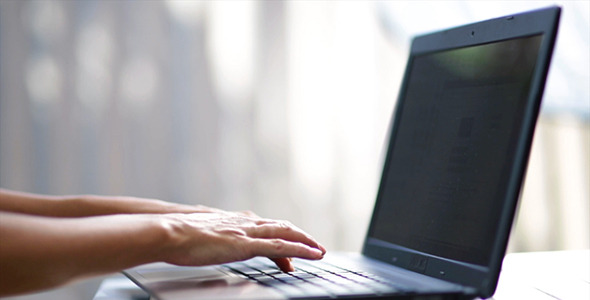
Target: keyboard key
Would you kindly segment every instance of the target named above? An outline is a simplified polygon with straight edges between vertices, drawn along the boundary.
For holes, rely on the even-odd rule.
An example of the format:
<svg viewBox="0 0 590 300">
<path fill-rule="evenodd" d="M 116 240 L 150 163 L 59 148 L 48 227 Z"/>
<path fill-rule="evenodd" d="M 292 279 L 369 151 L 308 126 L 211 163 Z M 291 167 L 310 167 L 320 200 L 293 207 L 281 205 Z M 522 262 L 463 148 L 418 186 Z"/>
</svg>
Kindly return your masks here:
<svg viewBox="0 0 590 300">
<path fill-rule="evenodd" d="M 275 278 L 268 276 L 261 276 L 263 277 L 258 277 L 254 278 L 256 281 L 262 284 L 270 286 L 282 284 L 286 284 L 285 283 Z"/>
<path fill-rule="evenodd" d="M 301 271 L 296 271 L 288 273 L 289 275 L 302 279 L 317 277 L 316 275 L 307 272 Z"/>
<path fill-rule="evenodd" d="M 343 273 L 350 272 L 347 270 L 342 268 L 327 264 L 323 263 L 317 263 L 315 264 L 305 264 L 297 265 L 296 268 L 300 268 L 306 271 L 308 271 L 314 273 L 320 271 L 324 271 L 332 273 Z"/>
<path fill-rule="evenodd" d="M 293 282 L 302 281 L 302 279 L 298 277 L 296 277 L 290 274 L 276 274 L 278 275 L 273 275 L 273 277 L 279 280 L 289 283 Z"/>
<path fill-rule="evenodd" d="M 261 268 L 257 270 L 261 271 L 260 272 L 271 275 L 274 274 L 276 274 L 285 273 L 275 268 Z"/>
</svg>

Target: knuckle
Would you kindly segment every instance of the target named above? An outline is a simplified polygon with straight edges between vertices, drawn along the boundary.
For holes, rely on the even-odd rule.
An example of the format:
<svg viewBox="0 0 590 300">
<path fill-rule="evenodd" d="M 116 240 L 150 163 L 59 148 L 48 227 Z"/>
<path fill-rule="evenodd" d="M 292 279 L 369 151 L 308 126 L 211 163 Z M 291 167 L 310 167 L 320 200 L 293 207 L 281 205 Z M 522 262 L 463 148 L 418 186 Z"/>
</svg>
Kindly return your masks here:
<svg viewBox="0 0 590 300">
<path fill-rule="evenodd" d="M 271 224 L 273 223 L 272 220 L 267 219 L 263 218 L 255 218 L 253 221 L 256 223 L 254 224 L 261 225 Z"/>
<path fill-rule="evenodd" d="M 245 236 L 247 235 L 245 231 L 241 229 L 233 228 L 225 228 L 218 231 L 222 234 L 223 234 L 236 237 L 241 236 Z"/>
<path fill-rule="evenodd" d="M 257 217 L 257 216 L 253 211 L 247 210 L 245 210 L 240 213 L 242 214 L 249 217 Z"/>
<path fill-rule="evenodd" d="M 280 239 L 271 239 L 270 242 L 273 249 L 278 252 L 282 251 L 285 247 L 285 242 Z"/>
<path fill-rule="evenodd" d="M 283 229 L 289 230 L 293 230 L 293 226 L 290 222 L 285 220 L 280 220 L 282 221 L 278 221 L 278 225 Z"/>
</svg>

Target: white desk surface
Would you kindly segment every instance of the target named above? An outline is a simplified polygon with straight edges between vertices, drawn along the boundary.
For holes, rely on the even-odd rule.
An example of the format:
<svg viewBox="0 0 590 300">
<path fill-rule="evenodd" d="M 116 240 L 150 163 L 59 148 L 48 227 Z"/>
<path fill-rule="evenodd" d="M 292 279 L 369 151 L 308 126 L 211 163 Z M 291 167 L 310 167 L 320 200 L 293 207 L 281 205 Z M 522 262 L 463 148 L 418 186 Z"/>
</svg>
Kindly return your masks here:
<svg viewBox="0 0 590 300">
<path fill-rule="evenodd" d="M 590 299 L 590 250 L 581 250 L 577 251 L 566 251 L 544 252 L 516 253 L 509 254 L 505 257 L 499 283 L 493 299 L 497 300 L 528 299 L 550 300 L 561 299 L 577 299 L 586 300 Z M 119 275 L 103 280 L 93 300 L 130 300 L 149 299 L 149 296 L 123 275 Z"/>
</svg>

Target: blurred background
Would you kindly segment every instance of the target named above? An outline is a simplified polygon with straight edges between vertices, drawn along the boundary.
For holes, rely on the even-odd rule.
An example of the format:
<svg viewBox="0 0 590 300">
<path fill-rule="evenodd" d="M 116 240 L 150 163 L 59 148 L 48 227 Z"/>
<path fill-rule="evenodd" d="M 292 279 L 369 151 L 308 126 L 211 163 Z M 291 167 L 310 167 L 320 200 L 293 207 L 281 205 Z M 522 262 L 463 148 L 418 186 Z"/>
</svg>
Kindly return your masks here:
<svg viewBox="0 0 590 300">
<path fill-rule="evenodd" d="M 380 177 L 386 135 L 407 58 L 412 35 L 554 4 L 563 6 L 562 21 L 534 143 L 520 209 L 508 251 L 533 251 L 590 248 L 590 122 L 589 1 L 393 1 L 389 2 L 311 1 L 27 1 L 0 0 L 0 187 L 46 194 L 84 194 L 129 195 L 236 210 L 250 209 L 265 217 L 288 219 L 318 238 L 330 250 L 359 251 L 367 228 Z M 18 299 L 89 299 L 95 293 L 99 278 L 56 290 Z"/>
</svg>

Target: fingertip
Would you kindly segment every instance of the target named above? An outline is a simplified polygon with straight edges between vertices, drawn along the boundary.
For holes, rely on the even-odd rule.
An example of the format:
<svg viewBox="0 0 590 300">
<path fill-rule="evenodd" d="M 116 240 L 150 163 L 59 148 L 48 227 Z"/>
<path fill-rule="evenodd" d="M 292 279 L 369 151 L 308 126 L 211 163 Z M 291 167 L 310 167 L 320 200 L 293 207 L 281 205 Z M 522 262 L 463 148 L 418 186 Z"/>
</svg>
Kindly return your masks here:
<svg viewBox="0 0 590 300">
<path fill-rule="evenodd" d="M 287 265 L 286 263 L 284 270 L 283 268 L 284 273 L 285 272 L 291 272 L 295 271 L 295 269 L 292 263 L 291 262 L 290 260 Z"/>
<path fill-rule="evenodd" d="M 284 272 L 290 272 L 294 271 L 294 268 L 291 262 L 291 259 L 287 257 L 283 257 L 285 258 L 274 258 L 270 259 L 273 260 L 279 269 Z"/>
<path fill-rule="evenodd" d="M 324 253 L 322 250 L 315 248 L 311 248 L 311 250 L 313 253 L 313 258 L 311 259 L 322 259 L 324 255 L 325 251 Z"/>
</svg>

